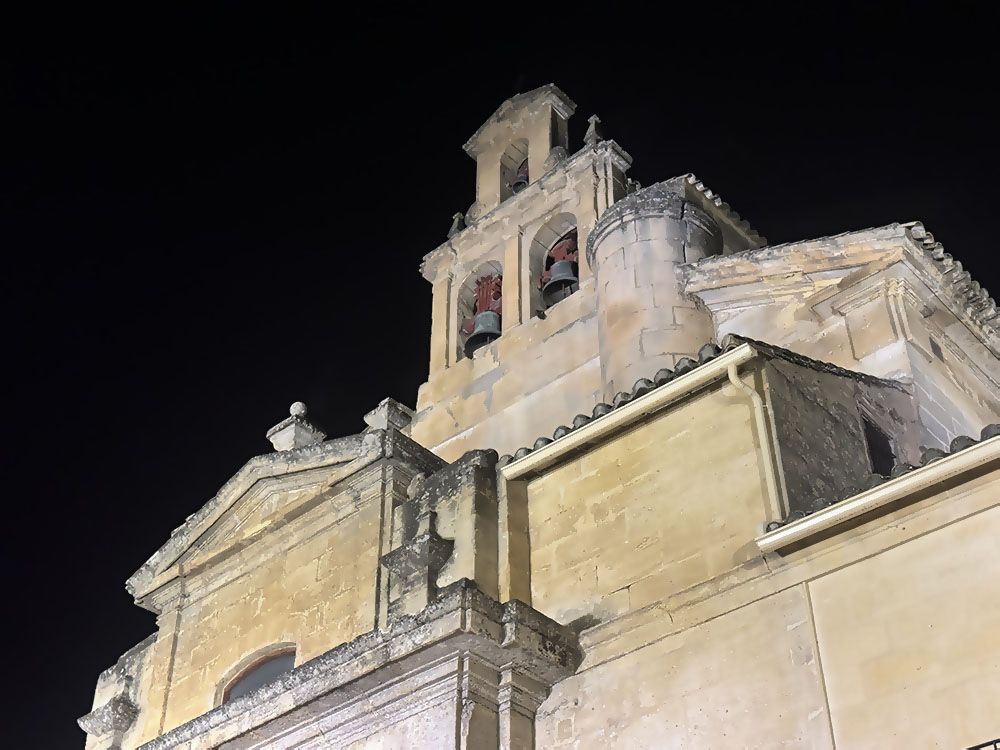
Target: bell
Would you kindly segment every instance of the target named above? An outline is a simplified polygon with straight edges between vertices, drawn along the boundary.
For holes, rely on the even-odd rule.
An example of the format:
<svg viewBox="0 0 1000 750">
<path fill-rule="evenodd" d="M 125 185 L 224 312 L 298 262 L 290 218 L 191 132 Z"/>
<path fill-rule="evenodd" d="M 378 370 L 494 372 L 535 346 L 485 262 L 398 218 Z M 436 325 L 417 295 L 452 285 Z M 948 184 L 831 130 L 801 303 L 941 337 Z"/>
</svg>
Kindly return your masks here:
<svg viewBox="0 0 1000 750">
<path fill-rule="evenodd" d="M 474 327 L 464 346 L 465 357 L 471 357 L 474 351 L 500 337 L 501 333 L 500 324 L 500 315 L 492 311 L 486 311 L 475 314 Z"/>
<path fill-rule="evenodd" d="M 575 262 L 568 260 L 560 260 L 554 262 L 549 270 L 550 276 L 542 290 L 543 299 L 548 307 L 563 299 L 579 289 L 579 280 L 576 275 Z"/>
<path fill-rule="evenodd" d="M 524 160 L 518 169 L 517 175 L 511 185 L 512 193 L 516 194 L 523 190 L 528 184 L 528 161 Z"/>
</svg>

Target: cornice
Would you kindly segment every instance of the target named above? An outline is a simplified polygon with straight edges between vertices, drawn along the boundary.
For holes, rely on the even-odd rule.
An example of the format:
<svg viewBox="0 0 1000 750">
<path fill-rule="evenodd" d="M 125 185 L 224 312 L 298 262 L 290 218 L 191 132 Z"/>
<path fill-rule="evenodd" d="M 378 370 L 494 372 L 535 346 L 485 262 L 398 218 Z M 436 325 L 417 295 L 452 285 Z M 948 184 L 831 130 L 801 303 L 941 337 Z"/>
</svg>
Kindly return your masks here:
<svg viewBox="0 0 1000 750">
<path fill-rule="evenodd" d="M 518 94 L 504 101 L 463 145 L 463 150 L 475 159 L 478 142 L 483 134 L 490 126 L 494 125 L 518 111 L 532 105 L 550 104 L 556 112 L 566 119 L 572 116 L 576 109 L 576 104 L 557 86 L 553 83 L 549 83 L 527 92 Z"/>
<path fill-rule="evenodd" d="M 141 750 L 162 750 L 179 747 L 208 750 L 253 730 L 262 730 L 270 723 L 308 704 L 313 717 L 332 714 L 351 704 L 351 698 L 370 690 L 384 691 L 389 675 L 413 674 L 439 663 L 443 656 L 455 653 L 469 653 L 498 669 L 513 662 L 521 672 L 548 686 L 572 674 L 582 660 L 575 633 L 515 599 L 502 605 L 481 592 L 472 581 L 462 579 L 440 591 L 437 599 L 416 615 L 403 616 L 384 630 L 375 630 L 331 650 L 291 670 L 265 686 L 210 711 L 141 746 Z"/>
<path fill-rule="evenodd" d="M 205 505 L 186 519 L 184 523 L 173 531 L 169 540 L 154 553 L 127 581 L 126 588 L 135 598 L 144 596 L 155 578 L 172 564 L 240 497 L 259 479 L 304 471 L 313 468 L 352 461 L 364 453 L 364 435 L 354 435 L 287 451 L 282 451 L 254 457 L 236 472 Z"/>
</svg>

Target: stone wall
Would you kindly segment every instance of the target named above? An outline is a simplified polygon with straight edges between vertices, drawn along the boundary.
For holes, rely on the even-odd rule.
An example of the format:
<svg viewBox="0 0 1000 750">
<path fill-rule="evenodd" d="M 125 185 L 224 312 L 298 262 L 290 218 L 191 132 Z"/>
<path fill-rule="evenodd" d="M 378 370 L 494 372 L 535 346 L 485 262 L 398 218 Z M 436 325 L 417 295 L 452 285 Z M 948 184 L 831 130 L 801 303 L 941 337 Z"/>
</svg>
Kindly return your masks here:
<svg viewBox="0 0 1000 750">
<path fill-rule="evenodd" d="M 344 492 L 317 504 L 287 527 L 287 545 L 276 545 L 232 559 L 229 564 L 244 568 L 240 576 L 180 609 L 176 650 L 163 727 L 167 730 L 212 709 L 221 699 L 220 689 L 246 664 L 246 656 L 265 652 L 276 644 L 293 644 L 298 665 L 373 628 L 374 622 L 380 507 L 379 496 L 361 497 Z"/>
<path fill-rule="evenodd" d="M 660 414 L 641 429 L 629 431 L 549 471 L 528 485 L 528 499 L 532 606 L 560 622 L 601 620 L 719 575 L 748 558 L 747 543 L 761 530 L 764 513 L 762 478 L 751 422 L 750 403 L 729 384 L 712 389 Z"/>
<path fill-rule="evenodd" d="M 990 508 L 821 577 L 808 585 L 836 746 L 862 748 L 907 747 L 966 747 L 998 736 L 997 708 L 1000 704 L 1000 597 L 996 596 L 1000 572 L 1000 507 Z M 979 494 L 997 493 L 995 488 L 980 487 Z"/>
<path fill-rule="evenodd" d="M 681 268 L 686 293 L 710 310 L 717 338 L 732 333 L 778 345 L 813 358 L 859 372 L 914 384 L 922 430 L 919 440 L 926 447 L 945 447 L 958 435 L 976 433 L 1000 417 L 1000 386 L 995 333 L 969 313 L 971 308 L 953 297 L 951 276 L 915 242 L 910 226 L 894 225 L 762 249 L 733 257 L 707 258 Z"/>
<path fill-rule="evenodd" d="M 532 604 L 542 612 L 580 629 L 585 659 L 578 673 L 557 685 L 538 711 L 538 747 L 903 747 L 964 747 L 996 736 L 994 706 L 1000 702 L 1000 656 L 995 635 L 1000 625 L 1000 606 L 991 592 L 1000 573 L 1000 551 L 995 544 L 1000 516 L 995 488 L 1000 480 L 998 459 L 959 480 L 940 482 L 884 511 L 781 554 L 762 554 L 756 547 L 766 506 L 757 460 L 758 449 L 747 403 L 728 383 L 701 393 L 545 470 L 528 484 Z M 808 371 L 831 398 L 847 408 L 858 384 L 853 379 L 832 390 L 819 373 Z M 782 379 L 807 377 L 806 370 L 782 362 Z M 760 389 L 775 379 L 771 361 L 762 378 L 743 378 Z M 908 395 L 894 390 L 883 404 L 887 412 L 901 406 L 892 399 Z M 818 414 L 831 406 L 823 400 L 811 405 Z M 837 501 L 857 492 L 845 485 Z"/>
<path fill-rule="evenodd" d="M 881 384 L 871 378 L 844 376 L 774 359 L 763 369 L 769 408 L 773 416 L 788 510 L 811 512 L 827 504 L 856 494 L 868 488 L 874 469 L 869 456 L 862 424 L 862 417 L 870 419 L 892 441 L 898 462 L 918 465 L 920 428 L 910 393 L 892 383 Z"/>
</svg>

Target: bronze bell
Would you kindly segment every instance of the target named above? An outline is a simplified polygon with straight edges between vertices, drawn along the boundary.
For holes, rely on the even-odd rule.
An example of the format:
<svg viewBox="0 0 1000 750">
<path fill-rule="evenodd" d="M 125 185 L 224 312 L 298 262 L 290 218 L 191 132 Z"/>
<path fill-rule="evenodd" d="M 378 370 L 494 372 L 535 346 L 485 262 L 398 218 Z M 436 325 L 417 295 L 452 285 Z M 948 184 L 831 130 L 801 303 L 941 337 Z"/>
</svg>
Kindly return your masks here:
<svg viewBox="0 0 1000 750">
<path fill-rule="evenodd" d="M 521 164 L 518 169 L 515 179 L 511 185 L 511 189 L 514 194 L 518 193 L 528 186 L 528 160 L 526 159 Z"/>
<path fill-rule="evenodd" d="M 576 262 L 568 260 L 558 260 L 553 263 L 549 270 L 550 276 L 542 289 L 543 299 L 546 305 L 550 306 L 563 299 L 579 289 L 579 280 L 577 276 Z"/>
<path fill-rule="evenodd" d="M 464 346 L 465 357 L 471 357 L 473 352 L 501 336 L 500 315 L 492 311 L 485 311 L 476 314 L 474 320 L 474 329 L 467 339 Z"/>
</svg>

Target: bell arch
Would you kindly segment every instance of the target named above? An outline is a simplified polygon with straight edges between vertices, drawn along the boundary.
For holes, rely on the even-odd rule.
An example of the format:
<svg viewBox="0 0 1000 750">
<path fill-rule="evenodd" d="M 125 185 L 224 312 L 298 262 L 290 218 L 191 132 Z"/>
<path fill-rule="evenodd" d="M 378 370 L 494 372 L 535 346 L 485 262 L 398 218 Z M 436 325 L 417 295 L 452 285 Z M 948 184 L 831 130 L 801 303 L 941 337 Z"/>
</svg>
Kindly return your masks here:
<svg viewBox="0 0 1000 750">
<path fill-rule="evenodd" d="M 551 217 L 535 232 L 528 250 L 528 277 L 526 287 L 529 291 L 530 316 L 537 316 L 539 312 L 550 307 L 579 288 L 579 264 L 577 258 L 579 250 L 577 232 L 577 218 L 573 213 L 563 212 Z M 553 269 L 554 264 L 561 260 L 563 264 Z M 558 278 L 551 284 L 553 271 Z M 569 273 L 576 279 L 575 284 L 571 283 Z"/>
<path fill-rule="evenodd" d="M 521 138 L 513 141 L 509 144 L 501 156 L 500 171 L 501 184 L 500 189 L 501 202 L 524 189 L 529 184 L 530 178 L 528 164 L 529 147 L 527 139 Z"/>
<path fill-rule="evenodd" d="M 465 279 L 458 290 L 456 303 L 458 340 L 458 350 L 455 361 L 471 356 L 473 350 L 499 337 L 503 270 L 501 262 L 496 260 L 482 262 Z M 496 335 L 484 340 L 482 336 L 474 338 L 477 321 L 482 326 L 495 324 Z M 486 315 L 476 320 L 482 313 L 491 313 L 494 315 Z M 470 347 L 470 338 L 474 346 Z M 487 309 L 479 309 L 485 305 Z"/>
<path fill-rule="evenodd" d="M 215 704 L 217 706 L 246 694 L 272 681 L 294 667 L 297 649 L 295 643 L 283 642 L 268 645 L 245 656 L 226 672 L 216 689 Z"/>
</svg>

